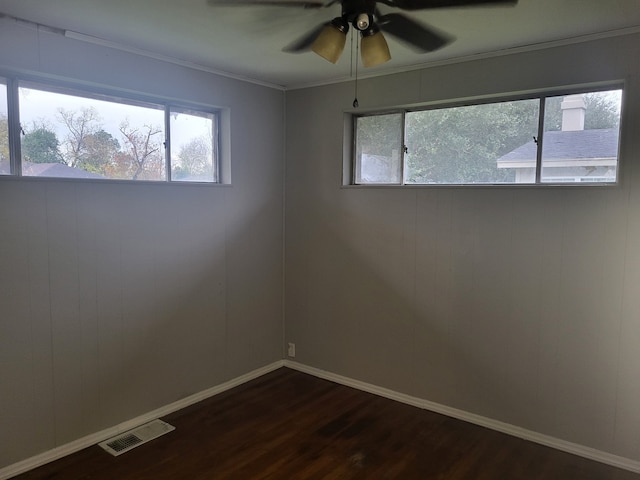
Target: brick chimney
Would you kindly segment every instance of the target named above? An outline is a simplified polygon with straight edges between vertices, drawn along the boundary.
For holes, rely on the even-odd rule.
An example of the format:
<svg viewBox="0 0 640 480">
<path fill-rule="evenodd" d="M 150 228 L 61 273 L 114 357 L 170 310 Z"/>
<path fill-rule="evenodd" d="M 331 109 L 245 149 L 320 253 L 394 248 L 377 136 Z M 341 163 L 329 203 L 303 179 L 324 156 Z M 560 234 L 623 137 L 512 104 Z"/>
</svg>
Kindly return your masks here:
<svg viewBox="0 0 640 480">
<path fill-rule="evenodd" d="M 584 95 L 580 94 L 569 95 L 564 98 L 561 104 L 562 114 L 562 131 L 579 131 L 584 129 L 586 106 L 584 99 Z"/>
</svg>

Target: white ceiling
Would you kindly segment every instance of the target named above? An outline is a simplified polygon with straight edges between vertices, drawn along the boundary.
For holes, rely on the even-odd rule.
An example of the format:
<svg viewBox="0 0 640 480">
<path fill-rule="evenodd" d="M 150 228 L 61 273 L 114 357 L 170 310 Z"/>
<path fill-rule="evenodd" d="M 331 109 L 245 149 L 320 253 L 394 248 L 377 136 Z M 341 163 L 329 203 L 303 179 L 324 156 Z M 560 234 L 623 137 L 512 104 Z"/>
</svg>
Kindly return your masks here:
<svg viewBox="0 0 640 480">
<path fill-rule="evenodd" d="M 282 48 L 314 27 L 340 14 L 340 5 L 317 10 L 307 10 L 293 7 L 251 6 L 212 7 L 204 0 L 0 0 L 0 13 L 113 42 L 125 48 L 137 49 L 265 83 L 289 88 L 341 80 L 349 77 L 351 66 L 348 41 L 344 54 L 335 66 L 312 53 L 293 54 L 281 52 Z M 485 7 L 431 10 L 405 13 L 412 17 L 453 35 L 458 40 L 439 51 L 427 54 L 418 54 L 386 35 L 393 59 L 387 64 L 370 69 L 360 69 L 360 75 L 369 75 L 402 70 L 426 64 L 513 48 L 531 46 L 594 35 L 640 31 L 640 0 L 520 0 L 516 7 Z M 391 8 L 380 5 L 382 13 L 391 12 Z"/>
</svg>

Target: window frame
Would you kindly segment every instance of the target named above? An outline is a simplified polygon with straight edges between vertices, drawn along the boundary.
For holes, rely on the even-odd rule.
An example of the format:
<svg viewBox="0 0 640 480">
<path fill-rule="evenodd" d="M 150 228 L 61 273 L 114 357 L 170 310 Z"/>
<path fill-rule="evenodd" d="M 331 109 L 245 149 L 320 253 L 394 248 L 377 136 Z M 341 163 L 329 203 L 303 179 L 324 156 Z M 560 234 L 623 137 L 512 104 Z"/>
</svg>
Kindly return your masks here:
<svg viewBox="0 0 640 480">
<path fill-rule="evenodd" d="M 228 149 L 221 145 L 223 137 L 228 139 L 229 133 L 222 124 L 229 118 L 225 108 L 192 102 L 142 94 L 130 91 L 123 91 L 113 88 L 46 79 L 37 76 L 9 74 L 0 70 L 0 78 L 7 86 L 7 109 L 10 174 L 0 175 L 0 179 L 16 178 L 41 180 L 90 181 L 109 183 L 119 182 L 140 184 L 203 185 L 230 185 Z M 103 178 L 99 179 L 66 177 L 30 176 L 23 175 L 22 166 L 20 101 L 19 94 L 20 88 L 28 88 L 55 94 L 70 95 L 75 97 L 133 106 L 157 109 L 163 113 L 161 144 L 164 150 L 162 154 L 165 177 L 159 180 L 118 178 Z M 171 179 L 171 142 L 170 113 L 183 111 L 195 112 L 212 118 L 212 140 L 213 177 L 210 181 L 181 181 Z"/>
<path fill-rule="evenodd" d="M 609 188 L 619 186 L 622 182 L 623 162 L 621 158 L 625 108 L 626 84 L 624 79 L 590 84 L 530 91 L 518 94 L 511 93 L 440 101 L 402 108 L 393 108 L 363 112 L 350 111 L 345 117 L 345 141 L 350 143 L 349 156 L 344 159 L 349 165 L 350 176 L 343 181 L 343 186 L 363 188 L 380 187 L 422 188 L 487 188 L 532 187 L 536 188 L 553 187 L 579 187 Z M 535 138 L 537 146 L 536 151 L 535 182 L 525 183 L 407 183 L 405 178 L 407 149 L 406 140 L 406 117 L 407 113 L 480 105 L 484 105 L 533 99 L 539 100 L 537 133 Z M 551 97 L 621 90 L 621 96 L 619 119 L 619 137 L 617 149 L 616 181 L 598 182 L 583 181 L 579 182 L 558 182 L 542 181 L 544 130 L 546 100 Z M 384 183 L 380 182 L 364 183 L 357 183 L 359 163 L 356 152 L 357 148 L 357 120 L 364 117 L 402 113 L 402 142 L 400 146 L 402 178 L 400 183 Z"/>
</svg>

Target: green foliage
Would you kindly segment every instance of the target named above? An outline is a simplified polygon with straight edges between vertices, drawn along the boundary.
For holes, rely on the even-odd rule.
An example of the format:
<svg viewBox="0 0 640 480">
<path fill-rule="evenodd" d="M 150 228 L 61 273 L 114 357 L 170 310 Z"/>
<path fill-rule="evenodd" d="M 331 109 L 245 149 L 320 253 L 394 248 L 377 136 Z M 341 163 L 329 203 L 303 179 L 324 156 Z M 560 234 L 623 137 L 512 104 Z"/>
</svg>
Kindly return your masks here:
<svg viewBox="0 0 640 480">
<path fill-rule="evenodd" d="M 496 159 L 531 139 L 537 133 L 538 103 L 535 99 L 520 101 L 412 112 L 407 114 L 406 129 L 406 141 L 408 149 L 406 171 L 407 183 L 497 183 L 511 181 L 513 177 L 513 172 L 497 169 Z"/>
<path fill-rule="evenodd" d="M 55 133 L 44 126 L 39 126 L 25 134 L 21 143 L 23 158 L 28 161 L 34 163 L 65 163 L 59 149 L 59 142 Z"/>
<path fill-rule="evenodd" d="M 100 129 L 93 133 L 86 135 L 83 140 L 83 147 L 78 158 L 77 167 L 87 171 L 99 174 L 106 174 L 107 170 L 112 163 L 114 157 L 120 150 L 120 146 L 119 141 L 110 134 L 102 129 Z"/>
<path fill-rule="evenodd" d="M 9 148 L 8 125 L 8 120 L 6 114 L 0 114 L 0 162 L 4 163 L 9 161 Z"/>
<path fill-rule="evenodd" d="M 620 120 L 620 100 L 608 94 L 593 94 L 585 94 L 586 111 L 585 124 L 585 129 L 593 129 L 618 128 Z"/>
</svg>

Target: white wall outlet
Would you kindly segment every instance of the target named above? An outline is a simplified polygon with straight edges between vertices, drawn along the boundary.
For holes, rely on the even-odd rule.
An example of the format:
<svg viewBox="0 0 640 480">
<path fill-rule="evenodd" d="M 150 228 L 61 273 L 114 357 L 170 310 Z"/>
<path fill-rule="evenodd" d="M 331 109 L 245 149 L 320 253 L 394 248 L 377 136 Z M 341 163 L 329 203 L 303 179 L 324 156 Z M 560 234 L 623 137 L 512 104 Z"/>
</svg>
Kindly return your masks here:
<svg viewBox="0 0 640 480">
<path fill-rule="evenodd" d="M 288 348 L 287 355 L 290 357 L 294 358 L 296 353 L 295 352 L 295 343 L 290 343 L 292 342 L 288 343 Z"/>
</svg>

